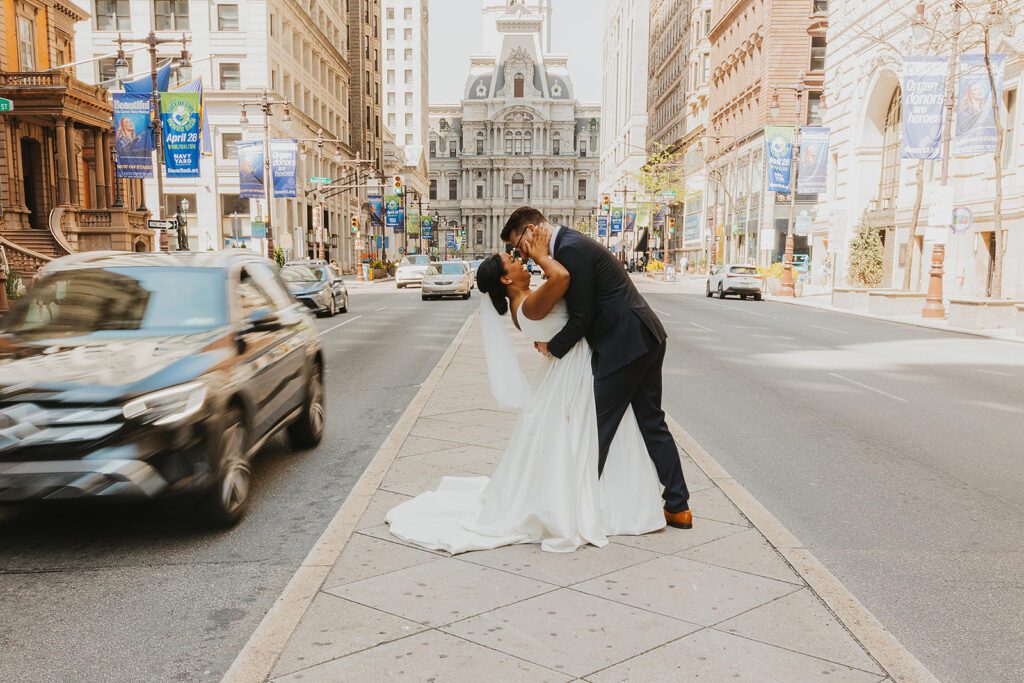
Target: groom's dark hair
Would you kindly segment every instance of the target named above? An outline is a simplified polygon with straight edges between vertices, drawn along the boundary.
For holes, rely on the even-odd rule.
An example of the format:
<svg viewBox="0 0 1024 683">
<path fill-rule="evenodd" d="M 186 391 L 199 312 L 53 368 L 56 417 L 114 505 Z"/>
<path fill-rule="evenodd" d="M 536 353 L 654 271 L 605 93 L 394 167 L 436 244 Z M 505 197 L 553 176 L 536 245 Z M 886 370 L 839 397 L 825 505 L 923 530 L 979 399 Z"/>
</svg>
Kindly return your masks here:
<svg viewBox="0 0 1024 683">
<path fill-rule="evenodd" d="M 525 228 L 528 224 L 539 225 L 547 221 L 541 211 L 528 206 L 524 206 L 517 209 L 511 214 L 502 231 L 500 236 L 503 241 L 509 242 L 513 235 L 519 235 Z"/>
</svg>

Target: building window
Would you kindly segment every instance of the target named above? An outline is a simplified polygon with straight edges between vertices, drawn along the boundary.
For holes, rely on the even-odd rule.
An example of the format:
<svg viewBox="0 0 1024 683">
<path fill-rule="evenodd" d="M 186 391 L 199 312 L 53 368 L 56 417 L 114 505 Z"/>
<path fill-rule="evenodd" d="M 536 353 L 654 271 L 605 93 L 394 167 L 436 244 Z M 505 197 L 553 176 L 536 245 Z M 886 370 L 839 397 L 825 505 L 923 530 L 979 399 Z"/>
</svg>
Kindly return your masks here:
<svg viewBox="0 0 1024 683">
<path fill-rule="evenodd" d="M 410 113 L 406 113 L 404 117 L 404 122 L 406 127 L 412 127 L 413 123 L 413 115 Z"/>
<path fill-rule="evenodd" d="M 457 199 L 457 179 L 450 179 L 448 185 L 448 199 L 453 200 Z"/>
<path fill-rule="evenodd" d="M 406 135 L 405 133 L 405 144 L 408 145 L 412 145 L 414 142 L 414 136 L 411 134 L 407 133 Z"/>
<path fill-rule="evenodd" d="M 705 10 L 704 12 L 703 31 L 703 35 L 706 36 L 709 34 L 712 26 L 712 14 L 711 10 Z"/>
<path fill-rule="evenodd" d="M 484 231 L 480 229 L 476 230 L 476 242 L 474 242 L 478 245 L 482 245 L 483 241 Z"/>
<path fill-rule="evenodd" d="M 404 80 L 405 84 L 413 84 L 412 70 L 407 68 L 404 72 Z"/>
<path fill-rule="evenodd" d="M 97 30 L 105 31 L 126 30 L 131 30 L 130 13 L 130 0 L 95 0 L 95 25 Z"/>
<path fill-rule="evenodd" d="M 452 140 L 449 144 L 449 157 L 457 157 L 457 142 Z"/>
<path fill-rule="evenodd" d="M 188 0 L 154 0 L 154 6 L 155 26 L 156 30 L 171 31 L 190 30 Z"/>
<path fill-rule="evenodd" d="M 221 137 L 222 141 L 221 154 L 221 160 L 237 159 L 238 155 L 237 146 L 242 137 L 241 133 L 224 133 Z"/>
<path fill-rule="evenodd" d="M 437 200 L 437 180 L 431 178 L 429 188 L 429 199 L 433 200 Z"/>
<path fill-rule="evenodd" d="M 387 84 L 391 85 L 395 85 L 395 70 L 388 70 L 386 76 L 387 80 Z"/>
<path fill-rule="evenodd" d="M 532 134 L 527 134 L 524 138 L 524 155 L 532 155 Z"/>
<path fill-rule="evenodd" d="M 476 199 L 483 199 L 484 197 L 484 189 L 482 185 L 477 185 L 476 188 Z"/>
<path fill-rule="evenodd" d="M 430 141 L 429 146 L 429 155 L 432 159 L 436 157 L 436 141 Z M 431 181 L 434 182 L 436 181 Z"/>
<path fill-rule="evenodd" d="M 404 95 L 404 102 L 406 106 L 413 106 L 413 97 L 411 92 L 406 92 Z"/>
<path fill-rule="evenodd" d="M 1005 110 L 1004 123 L 1005 127 L 1003 135 L 1002 160 L 1004 169 L 1011 168 L 1015 154 L 1014 143 L 1014 132 L 1016 125 L 1016 111 L 1017 89 L 1010 89 L 1005 91 L 1004 96 L 1004 104 Z"/>
<path fill-rule="evenodd" d="M 410 28 L 405 28 L 403 32 L 403 39 L 408 42 L 412 40 L 412 29 Z"/>
<path fill-rule="evenodd" d="M 505 144 L 506 142 L 506 155 L 509 156 L 513 155 L 513 140 L 511 135 L 510 133 L 506 135 Z"/>
<path fill-rule="evenodd" d="M 19 65 L 19 70 L 24 71 L 36 71 L 35 33 L 35 25 L 33 21 L 27 17 L 19 15 L 17 18 L 17 30 Z"/>
<path fill-rule="evenodd" d="M 523 151 L 523 141 L 521 135 L 518 133 L 514 141 L 514 155 L 518 156 L 522 155 Z"/>
<path fill-rule="evenodd" d="M 552 199 L 560 199 L 560 185 L 554 184 L 552 187 Z"/>
<path fill-rule="evenodd" d="M 701 56 L 702 70 L 702 78 L 701 83 L 708 83 L 710 76 L 710 55 L 706 53 Z"/>
<path fill-rule="evenodd" d="M 396 117 L 394 113 L 388 113 L 388 127 L 393 130 L 396 126 Z"/>
<path fill-rule="evenodd" d="M 514 78 L 514 97 L 518 98 L 522 98 L 524 95 L 524 78 L 522 74 L 516 74 Z"/>
<path fill-rule="evenodd" d="M 515 174 L 512 179 L 512 199 L 519 200 L 524 199 L 524 180 L 522 174 Z"/>
<path fill-rule="evenodd" d="M 476 154 L 479 156 L 484 154 L 484 142 L 481 138 L 476 141 Z"/>
<path fill-rule="evenodd" d="M 389 41 L 394 41 L 395 39 L 395 30 L 392 28 L 388 28 L 386 31 L 386 39 Z"/>
<path fill-rule="evenodd" d="M 901 134 L 902 121 L 901 102 L 901 90 L 897 87 L 890 101 L 885 122 L 881 162 L 881 170 L 878 209 L 885 209 L 894 208 L 899 185 Z"/>
<path fill-rule="evenodd" d="M 219 31 L 239 31 L 239 13 L 237 4 L 221 4 L 217 6 L 217 25 Z"/>
<path fill-rule="evenodd" d="M 115 58 L 105 58 L 97 61 L 97 84 L 108 87 L 116 81 Z M 129 74 L 132 74 L 133 57 L 126 57 Z"/>
<path fill-rule="evenodd" d="M 829 0 L 814 0 L 813 9 L 814 7 L 814 13 L 819 14 L 827 14 L 829 7 Z"/>
<path fill-rule="evenodd" d="M 552 142 L 552 155 L 560 155 L 560 139 L 556 137 Z"/>
<path fill-rule="evenodd" d="M 387 94 L 387 103 L 389 107 L 394 107 L 396 104 L 396 99 L 395 92 L 389 91 Z"/>
<path fill-rule="evenodd" d="M 826 49 L 826 39 L 823 37 L 813 37 L 811 43 L 810 70 L 815 71 L 822 71 L 825 69 Z"/>
<path fill-rule="evenodd" d="M 578 199 L 583 200 L 587 199 L 587 179 L 578 179 Z"/>
<path fill-rule="evenodd" d="M 587 155 L 587 151 L 586 144 L 585 142 L 581 142 L 579 150 L 579 157 L 584 159 Z"/>
<path fill-rule="evenodd" d="M 821 93 L 813 92 L 808 94 L 808 106 L 806 123 L 809 125 L 820 125 L 822 122 L 821 99 Z"/>
<path fill-rule="evenodd" d="M 406 7 L 403 11 L 403 16 L 405 20 L 411 20 L 412 18 L 412 8 Z"/>
<path fill-rule="evenodd" d="M 394 49 L 387 49 L 386 52 L 386 58 L 388 62 L 393 62 L 395 59 L 396 54 Z"/>
<path fill-rule="evenodd" d="M 386 19 L 389 20 L 393 20 L 395 19 L 395 15 L 394 8 L 390 7 L 386 9 Z"/>
<path fill-rule="evenodd" d="M 413 59 L 413 50 L 410 48 L 406 48 L 404 51 L 404 57 L 405 61 L 412 61 Z"/>
<path fill-rule="evenodd" d="M 219 86 L 221 90 L 241 90 L 240 71 L 240 65 L 237 63 L 223 63 L 219 65 Z"/>
</svg>

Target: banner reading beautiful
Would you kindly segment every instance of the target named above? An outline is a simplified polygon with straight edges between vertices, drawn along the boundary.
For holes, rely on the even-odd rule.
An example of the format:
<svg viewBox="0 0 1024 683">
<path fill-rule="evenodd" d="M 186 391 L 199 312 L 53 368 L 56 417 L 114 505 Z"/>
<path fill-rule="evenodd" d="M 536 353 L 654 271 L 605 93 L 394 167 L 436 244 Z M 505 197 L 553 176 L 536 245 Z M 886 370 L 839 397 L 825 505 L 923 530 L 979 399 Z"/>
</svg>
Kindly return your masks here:
<svg viewBox="0 0 1024 683">
<path fill-rule="evenodd" d="M 200 176 L 200 94 L 191 92 L 160 93 L 160 113 L 162 121 L 164 146 L 164 159 L 167 177 L 172 178 L 192 178 Z"/>
<path fill-rule="evenodd" d="M 370 224 L 375 227 L 379 227 L 383 225 L 383 211 L 384 201 L 382 196 L 377 194 L 372 194 L 367 197 L 367 199 L 370 215 Z"/>
<path fill-rule="evenodd" d="M 961 156 L 990 153 L 995 153 L 997 133 L 993 107 L 992 90 L 985 64 L 984 55 L 976 54 L 960 56 L 960 75 L 954 132 L 954 155 Z M 990 58 L 996 92 L 1001 93 L 1005 61 L 1005 54 L 991 54 Z"/>
<path fill-rule="evenodd" d="M 239 171 L 240 189 L 239 198 L 244 199 L 259 199 L 264 198 L 264 150 L 262 141 L 248 140 L 237 141 L 237 148 Z"/>
<path fill-rule="evenodd" d="M 790 193 L 792 153 L 794 132 L 793 127 L 773 126 L 766 126 L 765 134 L 766 186 L 768 191 L 786 194 Z"/>
<path fill-rule="evenodd" d="M 152 153 L 155 147 L 152 130 L 150 126 L 150 98 L 147 94 L 124 93 L 113 93 L 113 119 L 115 131 L 116 175 L 121 178 L 141 179 L 153 177 L 153 168 Z"/>
<path fill-rule="evenodd" d="M 902 109 L 903 127 L 902 158 L 913 159 L 939 159 L 943 124 L 943 104 L 948 63 L 948 57 L 927 57 L 903 56 Z"/>
<path fill-rule="evenodd" d="M 273 186 L 273 197 L 278 198 L 291 198 L 296 197 L 297 178 L 297 142 L 292 139 L 273 139 L 270 145 Z"/>
<path fill-rule="evenodd" d="M 800 155 L 798 165 L 798 172 L 797 193 L 802 194 L 825 193 L 827 184 L 829 145 L 829 135 L 830 129 L 825 127 L 801 127 L 800 134 Z"/>
<path fill-rule="evenodd" d="M 624 216 L 624 224 L 623 228 L 624 232 L 633 232 L 635 228 L 637 217 L 637 210 L 633 209 L 626 209 Z"/>
</svg>

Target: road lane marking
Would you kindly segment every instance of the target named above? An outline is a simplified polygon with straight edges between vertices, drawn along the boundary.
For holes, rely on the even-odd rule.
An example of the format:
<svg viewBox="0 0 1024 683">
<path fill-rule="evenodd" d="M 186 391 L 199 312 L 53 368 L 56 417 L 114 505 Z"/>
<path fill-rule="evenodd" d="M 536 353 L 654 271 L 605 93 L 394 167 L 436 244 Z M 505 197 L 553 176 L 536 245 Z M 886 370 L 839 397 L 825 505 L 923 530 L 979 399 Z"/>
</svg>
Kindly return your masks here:
<svg viewBox="0 0 1024 683">
<path fill-rule="evenodd" d="M 382 307 L 375 309 L 374 313 L 375 312 L 379 312 L 384 310 L 388 308 L 387 306 L 382 306 Z"/>
<path fill-rule="evenodd" d="M 324 336 L 325 334 L 357 320 L 363 316 L 361 314 L 356 316 L 325 330 L 320 332 L 318 336 Z"/>
<path fill-rule="evenodd" d="M 661 311 L 657 309 L 651 309 L 656 313 L 661 316 L 670 317 L 672 317 L 672 315 L 666 312 Z"/>
<path fill-rule="evenodd" d="M 836 333 L 839 334 L 846 335 L 849 334 L 845 331 L 827 327 L 815 325 L 811 325 L 811 327 L 822 330 Z"/>
<path fill-rule="evenodd" d="M 733 307 L 714 301 L 707 301 L 705 303 L 740 312 L 761 317 L 772 319 L 778 319 L 774 316 L 765 314 L 749 310 L 739 307 Z"/>
<path fill-rule="evenodd" d="M 712 329 L 696 323 L 691 321 L 689 324 L 702 330 L 709 332 L 715 332 Z"/>
<path fill-rule="evenodd" d="M 843 376 L 836 373 L 829 373 L 830 376 L 844 381 L 869 391 L 874 392 L 900 402 L 909 403 L 907 399 L 902 398 L 881 390 Z"/>
<path fill-rule="evenodd" d="M 1010 377 L 1012 378 L 1016 376 L 1012 374 L 1004 372 L 986 369 L 977 369 L 976 372 L 995 375 L 1005 377 Z"/>
</svg>

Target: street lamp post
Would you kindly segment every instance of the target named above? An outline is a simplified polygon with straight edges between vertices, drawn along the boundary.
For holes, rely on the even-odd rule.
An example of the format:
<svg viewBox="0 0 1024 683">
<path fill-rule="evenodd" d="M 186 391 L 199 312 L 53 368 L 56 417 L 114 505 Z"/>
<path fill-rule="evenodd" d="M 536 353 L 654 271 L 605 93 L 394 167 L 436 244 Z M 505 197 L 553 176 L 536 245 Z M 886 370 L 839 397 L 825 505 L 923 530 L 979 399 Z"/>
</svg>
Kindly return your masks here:
<svg viewBox="0 0 1024 683">
<path fill-rule="evenodd" d="M 313 191 L 314 210 L 313 214 L 314 222 L 314 235 L 318 245 L 318 259 L 325 260 L 324 252 L 326 239 L 322 222 L 322 201 L 320 193 L 315 187 Z M 323 173 L 323 148 L 326 143 L 340 145 L 344 142 L 339 139 L 329 139 L 325 137 L 322 128 L 318 128 L 316 137 L 297 140 L 300 145 L 301 158 L 305 161 L 307 157 L 305 143 L 315 143 L 317 151 L 317 173 Z M 340 163 L 342 155 L 340 147 L 336 147 L 334 157 L 335 163 Z"/>
<path fill-rule="evenodd" d="M 157 58 L 157 46 L 164 44 L 182 44 L 178 67 L 179 79 L 190 80 L 192 64 L 187 47 L 191 39 L 184 32 L 181 38 L 158 38 L 152 30 L 145 38 L 125 38 L 119 33 L 116 42 L 118 46 L 117 56 L 115 60 L 115 74 L 119 82 L 123 82 L 129 75 L 129 69 L 123 46 L 126 43 L 147 45 L 150 59 L 152 89 L 151 98 L 153 114 L 154 141 L 157 153 L 157 162 L 156 175 L 158 190 L 158 198 L 155 213 L 158 219 L 163 217 L 163 175 L 164 159 L 162 122 L 159 106 Z M 140 209 L 146 210 L 144 192 Z"/>
<path fill-rule="evenodd" d="M 273 227 L 272 216 L 273 185 L 271 171 L 270 138 L 269 122 L 273 112 L 273 107 L 277 105 L 283 105 L 283 121 L 286 125 L 291 122 L 290 111 L 291 102 L 286 99 L 272 99 L 265 89 L 261 94 L 259 100 L 254 103 L 242 102 L 239 124 L 243 131 L 248 131 L 249 121 L 246 106 L 258 106 L 263 114 L 263 135 L 264 169 L 263 183 L 266 206 L 266 222 L 267 256 L 274 259 Z"/>
<path fill-rule="evenodd" d="M 774 90 L 793 90 L 796 94 L 796 122 L 794 126 L 794 135 L 791 153 L 790 196 L 787 230 L 784 259 L 784 270 L 779 295 L 785 297 L 795 297 L 795 290 L 793 272 L 795 208 L 800 142 L 800 122 L 803 116 L 803 97 L 805 89 L 803 83 L 804 75 L 801 71 L 798 84 L 791 86 L 776 86 Z M 773 117 L 778 115 L 779 108 L 777 91 L 773 93 L 770 112 Z"/>
</svg>

